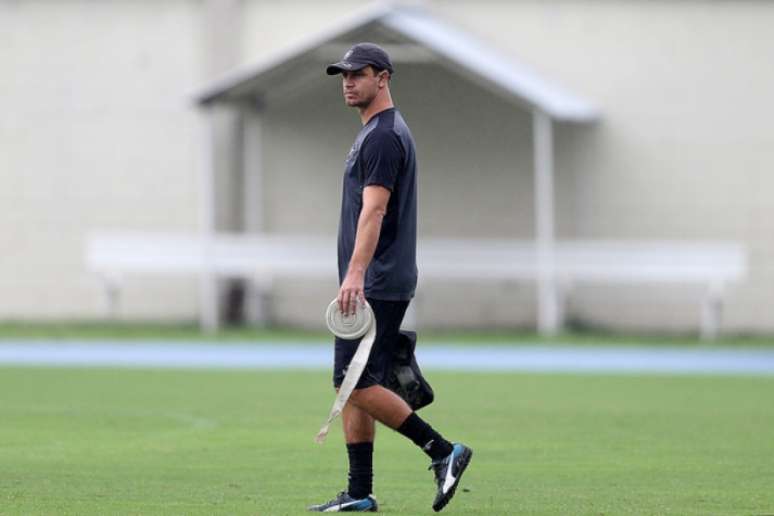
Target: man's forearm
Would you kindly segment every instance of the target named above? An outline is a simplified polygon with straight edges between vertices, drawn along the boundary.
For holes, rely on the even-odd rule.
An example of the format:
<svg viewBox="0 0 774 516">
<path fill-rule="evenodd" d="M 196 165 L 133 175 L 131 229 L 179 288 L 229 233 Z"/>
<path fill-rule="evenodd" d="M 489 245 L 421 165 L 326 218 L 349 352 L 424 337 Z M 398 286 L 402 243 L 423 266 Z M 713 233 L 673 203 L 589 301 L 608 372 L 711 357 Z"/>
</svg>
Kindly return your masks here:
<svg viewBox="0 0 774 516">
<path fill-rule="evenodd" d="M 349 271 L 356 272 L 364 274 L 374 255 L 379 238 L 383 218 L 385 214 L 383 210 L 378 209 L 363 210 L 359 217 L 354 250 L 349 265 Z"/>
<path fill-rule="evenodd" d="M 355 313 L 357 300 L 365 302 L 364 290 L 365 276 L 366 271 L 375 253 L 378 243 L 383 219 L 386 214 L 390 193 L 389 189 L 376 185 L 369 185 L 363 189 L 363 201 L 358 220 L 353 252 L 348 265 L 348 269 L 340 287 L 337 298 L 341 312 L 347 315 Z"/>
</svg>

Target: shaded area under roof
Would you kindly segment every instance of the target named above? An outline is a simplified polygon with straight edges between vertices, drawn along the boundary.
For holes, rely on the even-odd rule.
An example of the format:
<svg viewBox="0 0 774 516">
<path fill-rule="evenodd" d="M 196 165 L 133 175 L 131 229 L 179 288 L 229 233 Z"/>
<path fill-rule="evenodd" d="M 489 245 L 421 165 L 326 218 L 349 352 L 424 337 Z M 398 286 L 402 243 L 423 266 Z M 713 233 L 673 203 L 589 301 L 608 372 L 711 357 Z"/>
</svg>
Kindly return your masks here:
<svg viewBox="0 0 774 516">
<path fill-rule="evenodd" d="M 440 64 L 531 110 L 540 110 L 557 121 L 590 122 L 600 117 L 597 108 L 588 101 L 545 79 L 528 67 L 515 62 L 464 31 L 453 27 L 422 8 L 376 4 L 294 46 L 271 55 L 265 60 L 236 70 L 214 81 L 194 95 L 194 100 L 201 105 L 207 105 L 215 102 L 265 99 L 280 83 L 285 91 L 292 91 L 294 86 L 324 73 L 323 64 L 338 60 L 349 45 L 360 40 L 374 41 L 383 44 L 396 62 L 426 61 Z"/>
</svg>

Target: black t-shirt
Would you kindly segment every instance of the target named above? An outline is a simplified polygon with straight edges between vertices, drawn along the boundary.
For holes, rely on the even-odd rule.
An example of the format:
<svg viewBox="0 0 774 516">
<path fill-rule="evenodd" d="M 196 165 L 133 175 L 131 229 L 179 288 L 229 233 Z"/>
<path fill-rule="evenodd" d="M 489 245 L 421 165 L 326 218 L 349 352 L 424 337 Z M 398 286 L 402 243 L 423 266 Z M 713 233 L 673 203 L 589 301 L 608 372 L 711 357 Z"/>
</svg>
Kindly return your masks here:
<svg viewBox="0 0 774 516">
<path fill-rule="evenodd" d="M 386 214 L 383 219 L 377 247 L 365 275 L 365 293 L 367 297 L 384 300 L 409 300 L 413 297 L 417 283 L 416 250 L 416 165 L 414 141 L 409 129 L 399 112 L 393 107 L 373 116 L 361 129 L 347 157 L 344 177 L 341 213 L 338 235 L 338 264 L 340 285 L 345 277 L 354 248 L 358 220 L 362 207 L 363 188 L 370 185 L 381 185 L 391 191 Z"/>
</svg>

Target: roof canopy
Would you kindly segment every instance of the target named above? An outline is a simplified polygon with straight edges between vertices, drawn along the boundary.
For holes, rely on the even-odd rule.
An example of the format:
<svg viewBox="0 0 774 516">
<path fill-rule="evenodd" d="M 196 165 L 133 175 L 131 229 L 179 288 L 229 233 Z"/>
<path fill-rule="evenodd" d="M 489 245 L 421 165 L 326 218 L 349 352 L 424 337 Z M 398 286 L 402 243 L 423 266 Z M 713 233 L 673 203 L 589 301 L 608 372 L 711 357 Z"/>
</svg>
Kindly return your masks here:
<svg viewBox="0 0 774 516">
<path fill-rule="evenodd" d="M 588 122 L 598 118 L 598 111 L 590 102 L 548 81 L 532 70 L 486 45 L 471 35 L 447 24 L 426 10 L 415 6 L 395 6 L 388 4 L 376 4 L 292 47 L 276 53 L 261 61 L 236 70 L 212 82 L 195 95 L 195 100 L 200 106 L 223 101 L 237 101 L 257 98 L 270 103 L 272 92 L 281 83 L 285 95 L 295 87 L 300 87 L 314 77 L 324 74 L 323 64 L 338 61 L 348 47 L 359 41 L 372 41 L 383 45 L 395 62 L 433 62 L 449 68 L 457 73 L 473 78 L 475 82 L 533 111 L 541 111 L 557 121 Z"/>
</svg>

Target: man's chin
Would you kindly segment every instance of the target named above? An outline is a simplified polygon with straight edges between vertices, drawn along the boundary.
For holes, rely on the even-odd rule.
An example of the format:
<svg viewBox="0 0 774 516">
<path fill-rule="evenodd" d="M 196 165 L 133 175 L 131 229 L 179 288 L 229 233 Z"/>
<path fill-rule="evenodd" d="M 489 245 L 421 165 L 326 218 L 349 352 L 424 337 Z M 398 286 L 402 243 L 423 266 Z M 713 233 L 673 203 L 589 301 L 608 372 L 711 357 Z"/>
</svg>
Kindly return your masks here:
<svg viewBox="0 0 774 516">
<path fill-rule="evenodd" d="M 361 99 L 346 99 L 345 97 L 345 104 L 349 107 L 356 108 L 360 108 L 360 109 L 368 107 L 369 103 L 371 102 L 366 102 Z"/>
</svg>

